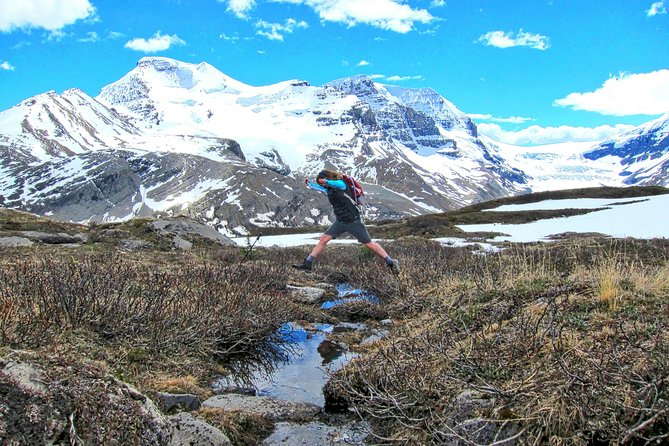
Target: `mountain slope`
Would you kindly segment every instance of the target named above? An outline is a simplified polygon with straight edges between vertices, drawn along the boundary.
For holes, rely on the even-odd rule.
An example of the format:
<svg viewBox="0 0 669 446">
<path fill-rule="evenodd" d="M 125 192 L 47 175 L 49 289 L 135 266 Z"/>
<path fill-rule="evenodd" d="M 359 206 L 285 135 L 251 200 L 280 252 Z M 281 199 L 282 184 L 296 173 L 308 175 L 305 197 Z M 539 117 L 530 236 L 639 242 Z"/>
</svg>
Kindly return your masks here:
<svg viewBox="0 0 669 446">
<path fill-rule="evenodd" d="M 252 227 L 327 224 L 331 219 L 326 198 L 306 191 L 300 181 L 325 167 L 351 173 L 364 183 L 371 207 L 368 218 L 383 219 L 451 210 L 475 203 L 568 183 L 568 187 L 628 184 L 666 184 L 666 120 L 643 128 L 623 139 L 604 144 L 585 153 L 586 147 L 573 148 L 567 156 L 558 149 L 532 149 L 507 146 L 478 135 L 474 122 L 432 89 L 410 89 L 380 84 L 365 76 L 355 76 L 316 86 L 296 79 L 257 88 L 232 79 L 207 63 L 191 64 L 165 58 L 147 57 L 121 79 L 103 88 L 95 100 L 79 90 L 39 95 L 0 113 L 0 204 L 75 221 L 123 220 L 134 216 L 189 214 L 227 233 L 243 233 Z"/>
<path fill-rule="evenodd" d="M 627 185 L 660 185 L 665 186 L 669 185 L 669 112 L 659 118 L 608 140 L 602 142 L 583 155 L 587 160 L 600 160 L 607 157 L 618 159 L 622 168 L 619 175 L 624 178 L 623 183 Z"/>
<path fill-rule="evenodd" d="M 450 208 L 481 199 L 522 191 L 522 174 L 505 166 L 503 160 L 490 157 L 476 135 L 475 127 L 469 118 L 432 90 L 412 90 L 380 85 L 363 76 L 338 80 L 319 87 L 295 80 L 262 87 L 253 87 L 234 81 L 206 64 L 194 65 L 162 58 L 143 58 L 135 69 L 119 81 L 103 88 L 97 100 L 130 115 L 156 136 L 184 133 L 194 135 L 224 135 L 239 142 L 248 160 L 257 165 L 264 165 L 270 157 L 277 159 L 298 176 L 311 175 L 327 165 L 352 173 L 367 183 L 377 184 L 406 196 L 423 207 L 423 212 Z M 473 174 L 475 182 L 468 180 Z"/>
</svg>

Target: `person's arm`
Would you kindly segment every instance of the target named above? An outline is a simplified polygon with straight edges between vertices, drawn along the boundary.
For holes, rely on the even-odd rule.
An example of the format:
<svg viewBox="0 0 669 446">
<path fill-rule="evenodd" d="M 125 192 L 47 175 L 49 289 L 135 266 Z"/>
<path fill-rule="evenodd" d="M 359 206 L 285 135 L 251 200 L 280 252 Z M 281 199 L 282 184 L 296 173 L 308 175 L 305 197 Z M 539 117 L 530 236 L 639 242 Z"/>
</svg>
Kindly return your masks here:
<svg viewBox="0 0 669 446">
<path fill-rule="evenodd" d="M 344 181 L 341 179 L 337 179 L 339 180 L 325 180 L 325 182 L 328 186 L 336 188 L 341 190 L 345 190 L 346 189 L 346 185 Z"/>
<path fill-rule="evenodd" d="M 327 193 L 327 189 L 323 186 L 317 183 L 316 181 L 308 179 L 305 179 L 305 183 L 307 187 L 315 190 L 320 192 Z"/>
</svg>

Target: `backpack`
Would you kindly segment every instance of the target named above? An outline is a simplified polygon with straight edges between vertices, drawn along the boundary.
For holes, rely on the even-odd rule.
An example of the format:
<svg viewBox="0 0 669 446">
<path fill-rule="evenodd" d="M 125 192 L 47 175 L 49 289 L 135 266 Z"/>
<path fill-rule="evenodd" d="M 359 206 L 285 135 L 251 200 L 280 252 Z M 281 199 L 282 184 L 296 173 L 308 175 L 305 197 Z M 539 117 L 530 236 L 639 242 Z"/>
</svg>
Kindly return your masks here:
<svg viewBox="0 0 669 446">
<path fill-rule="evenodd" d="M 352 177 L 347 175 L 343 175 L 343 179 L 347 185 L 353 201 L 356 206 L 365 206 L 364 192 L 362 187 L 359 182 L 358 182 Z"/>
</svg>

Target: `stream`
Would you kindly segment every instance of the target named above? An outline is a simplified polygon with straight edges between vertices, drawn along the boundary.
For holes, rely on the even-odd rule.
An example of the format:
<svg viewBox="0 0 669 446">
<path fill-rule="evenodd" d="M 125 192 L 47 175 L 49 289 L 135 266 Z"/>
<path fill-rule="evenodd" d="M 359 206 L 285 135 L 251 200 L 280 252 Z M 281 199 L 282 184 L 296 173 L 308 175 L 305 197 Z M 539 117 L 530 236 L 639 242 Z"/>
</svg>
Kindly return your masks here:
<svg viewBox="0 0 669 446">
<path fill-rule="evenodd" d="M 329 339 L 329 335 L 350 331 L 370 331 L 370 338 L 379 337 L 379 330 L 371 330 L 365 324 L 344 322 L 336 325 L 315 323 L 303 326 L 292 321 L 283 325 L 278 331 L 281 339 L 292 345 L 281 362 L 268 367 L 258 367 L 251 372 L 251 376 L 239 377 L 225 377 L 214 383 L 214 389 L 221 389 L 238 386 L 242 383 L 247 386 L 251 385 L 258 396 L 269 396 L 293 402 L 307 402 L 323 407 L 325 403 L 322 389 L 331 374 L 342 368 L 357 356 L 345 346 Z M 335 299 L 322 303 L 321 308 L 326 310 L 350 301 L 363 300 L 378 303 L 376 296 L 345 284 L 337 285 L 338 294 Z"/>
</svg>

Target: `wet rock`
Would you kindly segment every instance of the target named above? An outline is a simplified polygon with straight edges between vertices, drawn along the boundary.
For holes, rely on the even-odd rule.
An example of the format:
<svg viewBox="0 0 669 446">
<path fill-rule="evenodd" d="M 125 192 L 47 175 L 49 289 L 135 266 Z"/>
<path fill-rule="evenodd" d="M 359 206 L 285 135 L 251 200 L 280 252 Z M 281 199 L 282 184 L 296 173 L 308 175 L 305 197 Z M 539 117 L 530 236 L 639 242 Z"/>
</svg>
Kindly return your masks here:
<svg viewBox="0 0 669 446">
<path fill-rule="evenodd" d="M 276 424 L 274 432 L 268 438 L 264 440 L 263 445 L 271 446 L 286 445 L 299 445 L 310 446 L 317 445 L 321 446 L 340 445 L 364 445 L 364 438 L 367 436 L 365 427 L 360 423 L 342 426 L 341 427 L 329 426 L 320 422 L 312 422 L 305 424 L 298 424 L 287 422 L 281 422 Z"/>
<path fill-rule="evenodd" d="M 288 285 L 287 288 L 291 298 L 296 301 L 301 303 L 312 304 L 319 302 L 325 294 L 325 290 L 320 288 L 312 287 L 299 287 Z"/>
<path fill-rule="evenodd" d="M 326 365 L 329 364 L 338 358 L 348 349 L 346 345 L 342 343 L 336 342 L 329 340 L 325 340 L 321 342 L 317 348 L 317 350 L 323 360 L 322 365 Z"/>
<path fill-rule="evenodd" d="M 205 422 L 194 417 L 188 413 L 183 412 L 169 417 L 171 423 L 173 428 L 171 440 L 167 446 L 190 446 L 194 445 L 203 446 L 231 446 L 232 444 L 228 437 L 216 427 L 212 426 Z"/>
<path fill-rule="evenodd" d="M 251 396 L 255 396 L 257 393 L 256 389 L 251 387 L 243 387 L 231 385 L 215 385 L 212 390 L 216 394 L 235 394 Z"/>
<path fill-rule="evenodd" d="M 202 405 L 203 408 L 219 408 L 230 411 L 240 411 L 259 415 L 274 421 L 297 421 L 311 418 L 321 411 L 321 407 L 310 403 L 285 401 L 270 397 L 262 396 L 251 396 L 232 394 L 214 396 L 205 401 Z"/>
<path fill-rule="evenodd" d="M 169 413 L 175 409 L 191 411 L 199 409 L 201 402 L 197 395 L 189 394 L 173 394 L 162 392 L 157 392 L 154 398 L 160 409 L 165 413 Z"/>
</svg>

